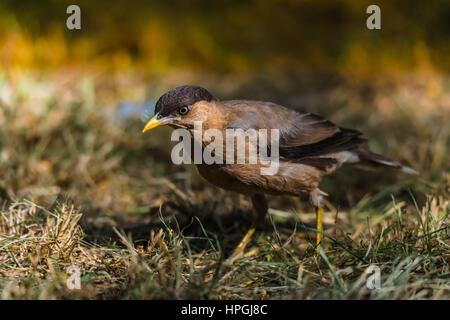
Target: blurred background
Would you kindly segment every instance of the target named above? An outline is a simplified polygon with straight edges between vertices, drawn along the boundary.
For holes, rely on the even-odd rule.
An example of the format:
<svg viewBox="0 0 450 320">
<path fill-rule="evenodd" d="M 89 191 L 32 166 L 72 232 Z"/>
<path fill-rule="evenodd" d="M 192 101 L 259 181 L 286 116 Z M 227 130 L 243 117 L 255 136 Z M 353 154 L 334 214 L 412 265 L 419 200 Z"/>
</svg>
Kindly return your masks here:
<svg viewBox="0 0 450 320">
<path fill-rule="evenodd" d="M 450 155 L 450 2 L 446 0 L 422 1 L 386 0 L 172 1 L 121 1 L 1 0 L 0 9 L 0 293 L 1 299 L 116 298 L 308 299 L 313 298 L 448 299 Z M 408 176 L 388 169 L 369 171 L 345 167 L 323 181 L 321 189 L 329 194 L 324 214 L 325 242 L 323 259 L 314 255 L 314 232 L 304 226 L 314 226 L 315 217 L 307 199 L 272 197 L 266 223 L 255 235 L 249 255 L 228 268 L 220 263 L 252 223 L 251 206 L 247 198 L 218 189 L 201 180 L 194 166 L 174 166 L 170 159 L 170 128 L 158 128 L 146 134 L 140 133 L 158 98 L 172 87 L 189 84 L 203 86 L 219 99 L 241 99 L 266 100 L 326 117 L 341 126 L 359 130 L 369 138 L 368 148 L 419 170 L 420 176 Z M 383 290 L 367 292 L 365 267 L 374 262 L 382 268 Z M 82 292 L 66 290 L 67 266 L 76 265 L 82 270 Z M 66 29 L 67 7 L 76 3 L 81 9 L 81 30 Z M 381 9 L 381 30 L 366 29 L 367 7 L 376 3 Z"/>
<path fill-rule="evenodd" d="M 202 85 L 220 99 L 252 99 L 267 100 L 319 114 L 342 126 L 358 129 L 370 138 L 368 145 L 372 150 L 403 162 L 420 171 L 422 176 L 414 179 L 385 172 L 369 172 L 346 168 L 324 182 L 324 189 L 330 193 L 330 205 L 350 208 L 366 196 L 381 192 L 389 200 L 390 194 L 413 190 L 422 203 L 428 194 L 449 195 L 449 163 L 448 159 L 450 102 L 450 6 L 447 0 L 428 2 L 376 1 L 381 8 L 381 30 L 368 30 L 366 9 L 373 1 L 326 0 L 322 1 L 179 1 L 175 3 L 160 1 L 76 1 L 81 9 L 81 30 L 66 29 L 67 7 L 72 1 L 4 1 L 0 4 L 0 192 L 1 200 L 28 198 L 43 204 L 51 203 L 59 196 L 67 197 L 84 207 L 87 215 L 131 217 L 148 212 L 164 203 L 184 197 L 195 203 L 214 203 L 225 212 L 246 203 L 241 197 L 231 196 L 203 182 L 192 167 L 171 165 L 169 143 L 170 129 L 164 127 L 142 136 L 141 129 L 159 95 L 176 86 L 190 84 Z M 277 198 L 274 203 L 282 208 L 308 208 L 297 199 Z"/>
</svg>

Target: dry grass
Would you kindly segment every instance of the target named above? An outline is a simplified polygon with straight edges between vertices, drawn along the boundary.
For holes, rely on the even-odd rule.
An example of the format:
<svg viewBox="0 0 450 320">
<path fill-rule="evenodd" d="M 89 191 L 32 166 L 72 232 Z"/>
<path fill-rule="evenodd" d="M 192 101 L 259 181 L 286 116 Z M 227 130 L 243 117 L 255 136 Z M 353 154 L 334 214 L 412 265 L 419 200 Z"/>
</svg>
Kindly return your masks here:
<svg viewBox="0 0 450 320">
<path fill-rule="evenodd" d="M 404 203 L 395 203 L 375 218 L 368 228 L 363 221 L 356 225 L 357 232 L 345 235 L 340 225 L 339 236 L 326 236 L 331 241 L 326 250 L 321 252 L 321 258 L 314 256 L 312 242 L 304 237 L 304 231 L 309 230 L 298 216 L 288 218 L 299 223 L 292 231 L 280 226 L 277 214 L 270 215 L 274 230 L 259 237 L 255 249 L 249 251 L 248 255 L 231 266 L 222 264 L 224 255 L 216 233 L 207 233 L 202 237 L 185 235 L 186 231 L 177 230 L 175 220 L 161 228 L 150 228 L 150 239 L 138 244 L 116 229 L 118 243 L 112 241 L 101 246 L 85 240 L 78 222 L 81 216 L 72 206 L 60 205 L 49 211 L 30 202 L 16 203 L 1 212 L 2 226 L 0 236 L 2 284 L 2 299 L 27 298 L 53 299 L 58 298 L 193 299 L 201 298 L 218 299 L 266 298 L 313 299 L 425 299 L 447 299 L 449 287 L 448 246 L 448 201 L 430 199 L 422 210 L 416 213 L 417 219 L 409 219 Z M 73 264 L 82 270 L 82 290 L 69 291 L 65 284 L 67 277 L 65 270 Z M 367 269 L 370 263 L 381 268 L 381 289 L 373 291 L 366 289 Z M 192 226 L 201 229 L 200 221 L 195 221 Z"/>
</svg>

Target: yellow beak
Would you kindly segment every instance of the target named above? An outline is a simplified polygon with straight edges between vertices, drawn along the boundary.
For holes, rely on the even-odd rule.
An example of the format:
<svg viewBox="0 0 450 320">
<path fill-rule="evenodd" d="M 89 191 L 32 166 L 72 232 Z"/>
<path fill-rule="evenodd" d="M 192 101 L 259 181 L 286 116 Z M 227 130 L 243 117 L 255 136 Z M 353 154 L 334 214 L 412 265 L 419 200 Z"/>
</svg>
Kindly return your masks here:
<svg viewBox="0 0 450 320">
<path fill-rule="evenodd" d="M 156 119 L 158 115 L 157 113 L 156 115 L 151 118 L 146 124 L 142 132 L 145 133 L 145 132 L 150 130 L 156 127 L 161 125 L 162 124 L 161 121 L 160 121 Z"/>
</svg>

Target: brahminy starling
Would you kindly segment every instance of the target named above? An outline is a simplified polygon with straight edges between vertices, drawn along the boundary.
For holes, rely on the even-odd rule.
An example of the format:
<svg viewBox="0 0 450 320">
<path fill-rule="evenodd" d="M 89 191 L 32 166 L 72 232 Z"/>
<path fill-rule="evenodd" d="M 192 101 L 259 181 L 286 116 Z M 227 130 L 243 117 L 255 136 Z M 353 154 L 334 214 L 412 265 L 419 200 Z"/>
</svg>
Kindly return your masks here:
<svg viewBox="0 0 450 320">
<path fill-rule="evenodd" d="M 270 102 L 246 100 L 234 100 L 222 101 L 216 98 L 204 88 L 196 86 L 181 86 L 169 91 L 161 96 L 155 106 L 155 114 L 144 127 L 143 132 L 162 125 L 168 125 L 175 128 L 183 128 L 189 132 L 192 142 L 206 149 L 208 143 L 199 135 L 195 135 L 195 123 L 202 123 L 202 130 L 215 129 L 227 136 L 227 129 L 241 129 L 241 133 L 251 129 L 257 131 L 262 129 L 278 131 L 277 140 L 279 164 L 277 172 L 270 175 L 261 174 L 261 163 L 197 163 L 196 165 L 201 176 L 209 182 L 221 188 L 246 195 L 251 198 L 255 218 L 251 227 L 234 250 L 229 259 L 233 260 L 242 255 L 256 228 L 263 222 L 268 210 L 265 194 L 298 196 L 305 193 L 309 195 L 310 202 L 316 209 L 316 248 L 320 245 L 323 235 L 322 218 L 324 197 L 328 195 L 318 188 L 322 177 L 333 172 L 344 164 L 367 164 L 395 168 L 410 174 L 416 174 L 416 171 L 395 161 L 361 148 L 366 140 L 359 131 L 340 127 L 332 122 L 312 113 L 298 111 Z M 273 152 L 269 147 L 267 152 Z"/>
</svg>

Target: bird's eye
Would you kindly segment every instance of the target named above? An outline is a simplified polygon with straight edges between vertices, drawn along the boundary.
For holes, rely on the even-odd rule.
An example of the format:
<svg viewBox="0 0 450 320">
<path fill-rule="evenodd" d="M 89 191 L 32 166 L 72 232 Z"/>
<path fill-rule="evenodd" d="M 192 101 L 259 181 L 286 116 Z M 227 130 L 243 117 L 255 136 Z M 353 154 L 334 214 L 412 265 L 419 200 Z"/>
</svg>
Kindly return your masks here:
<svg viewBox="0 0 450 320">
<path fill-rule="evenodd" d="M 160 113 L 157 117 L 158 120 L 162 118 L 163 118 L 163 117 Z"/>
<path fill-rule="evenodd" d="M 189 111 L 189 110 L 188 106 L 184 106 L 179 109 L 179 113 L 180 115 L 184 115 L 188 113 Z"/>
</svg>

